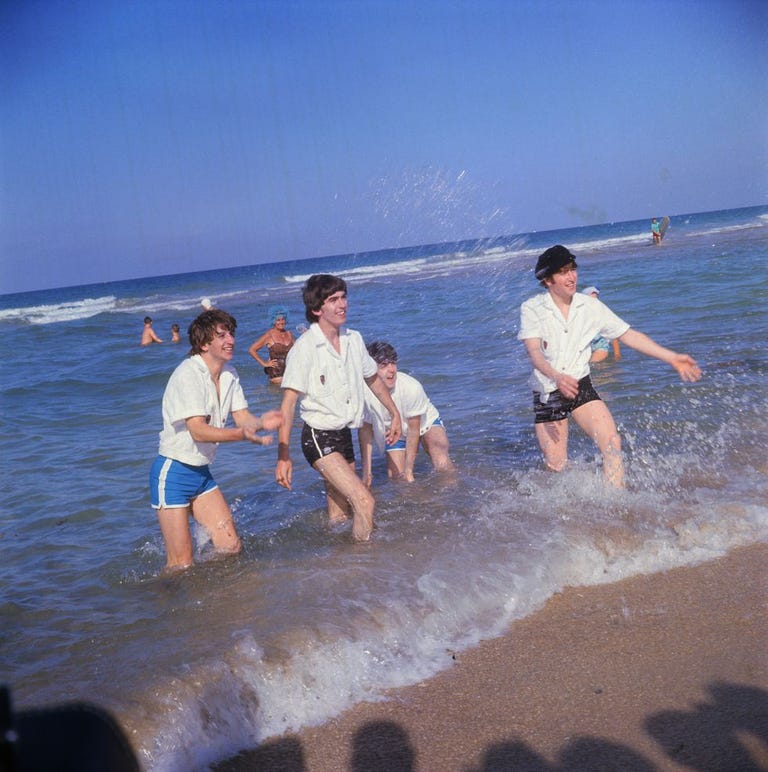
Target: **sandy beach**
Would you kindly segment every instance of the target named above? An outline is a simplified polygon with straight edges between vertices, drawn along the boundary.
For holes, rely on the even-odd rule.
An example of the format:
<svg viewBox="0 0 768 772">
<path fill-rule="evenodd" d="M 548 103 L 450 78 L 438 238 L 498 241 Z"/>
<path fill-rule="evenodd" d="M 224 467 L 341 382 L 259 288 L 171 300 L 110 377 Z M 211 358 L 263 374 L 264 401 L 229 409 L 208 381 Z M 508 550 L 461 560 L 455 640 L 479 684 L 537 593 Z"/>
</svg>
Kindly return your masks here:
<svg viewBox="0 0 768 772">
<path fill-rule="evenodd" d="M 456 656 L 452 667 L 427 682 L 390 692 L 387 702 L 358 705 L 325 725 L 275 739 L 215 767 L 217 772 L 268 770 L 441 772 L 620 770 L 626 772 L 656 770 L 768 771 L 768 544 L 739 549 L 716 561 L 592 588 L 567 588 L 536 614 L 515 623 L 505 635 Z"/>
</svg>

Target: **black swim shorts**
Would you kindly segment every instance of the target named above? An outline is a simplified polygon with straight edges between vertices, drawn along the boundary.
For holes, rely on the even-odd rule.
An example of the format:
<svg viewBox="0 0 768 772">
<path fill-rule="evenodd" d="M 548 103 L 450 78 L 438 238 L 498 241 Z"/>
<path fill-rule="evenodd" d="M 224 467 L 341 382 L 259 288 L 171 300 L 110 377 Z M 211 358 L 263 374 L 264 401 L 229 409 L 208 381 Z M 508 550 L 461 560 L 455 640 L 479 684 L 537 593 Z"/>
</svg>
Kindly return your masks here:
<svg viewBox="0 0 768 772">
<path fill-rule="evenodd" d="M 573 399 L 565 398 L 558 389 L 551 393 L 546 403 L 542 402 L 540 393 L 533 392 L 533 404 L 536 424 L 554 422 L 567 419 L 570 413 L 577 408 L 591 401 L 600 400 L 600 397 L 592 385 L 591 378 L 587 375 L 578 381 L 578 395 Z"/>
<path fill-rule="evenodd" d="M 335 452 L 341 453 L 349 463 L 355 463 L 355 457 L 351 431 L 348 427 L 341 430 L 318 430 L 313 428 L 305 423 L 302 430 L 301 441 L 302 450 L 308 463 L 312 465 L 321 458 Z"/>
</svg>

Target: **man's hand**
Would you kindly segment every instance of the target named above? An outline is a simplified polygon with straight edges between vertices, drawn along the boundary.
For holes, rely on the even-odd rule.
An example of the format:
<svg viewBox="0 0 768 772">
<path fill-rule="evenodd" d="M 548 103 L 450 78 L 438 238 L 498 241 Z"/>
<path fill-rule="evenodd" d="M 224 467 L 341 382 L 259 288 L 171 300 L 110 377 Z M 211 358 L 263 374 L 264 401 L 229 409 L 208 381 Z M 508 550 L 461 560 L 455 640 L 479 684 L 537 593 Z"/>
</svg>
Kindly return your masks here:
<svg viewBox="0 0 768 772">
<path fill-rule="evenodd" d="M 677 371 L 682 381 L 693 382 L 697 381 L 701 378 L 702 374 L 701 370 L 693 358 L 686 354 L 675 354 L 675 357 L 670 361 L 670 365 Z"/>
</svg>

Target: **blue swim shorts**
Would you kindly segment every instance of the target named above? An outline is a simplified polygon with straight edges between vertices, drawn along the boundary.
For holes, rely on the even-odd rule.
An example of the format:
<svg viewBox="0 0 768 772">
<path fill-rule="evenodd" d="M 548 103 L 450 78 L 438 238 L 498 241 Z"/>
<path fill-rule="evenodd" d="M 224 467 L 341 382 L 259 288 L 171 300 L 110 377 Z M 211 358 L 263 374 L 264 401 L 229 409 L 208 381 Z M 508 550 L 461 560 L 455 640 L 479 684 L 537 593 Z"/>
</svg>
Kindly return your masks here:
<svg viewBox="0 0 768 772">
<path fill-rule="evenodd" d="M 211 473 L 208 465 L 200 466 L 193 466 L 162 456 L 158 456 L 152 466 L 149 475 L 151 499 L 151 504 L 154 509 L 187 507 L 196 498 L 218 487 Z"/>
<path fill-rule="evenodd" d="M 404 451 L 406 448 L 406 441 L 405 437 L 401 435 L 399 439 L 394 444 L 385 446 L 385 452 L 400 451 Z M 438 416 L 433 422 L 423 433 L 424 434 L 434 426 L 444 427 L 442 419 Z"/>
</svg>

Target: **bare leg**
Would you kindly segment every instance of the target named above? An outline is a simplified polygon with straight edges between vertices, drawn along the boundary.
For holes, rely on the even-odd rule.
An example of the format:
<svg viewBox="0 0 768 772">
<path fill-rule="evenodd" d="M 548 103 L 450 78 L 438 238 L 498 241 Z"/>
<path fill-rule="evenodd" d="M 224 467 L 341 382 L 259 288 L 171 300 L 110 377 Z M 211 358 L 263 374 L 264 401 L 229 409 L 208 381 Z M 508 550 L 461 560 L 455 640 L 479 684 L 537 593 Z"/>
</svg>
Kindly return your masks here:
<svg viewBox="0 0 768 772">
<path fill-rule="evenodd" d="M 606 404 L 601 400 L 593 400 L 574 410 L 572 414 L 578 425 L 594 440 L 602 454 L 603 460 L 603 470 L 605 481 L 618 488 L 624 488 L 624 469 L 621 448 L 621 441 L 616 428 L 614 420 Z"/>
<path fill-rule="evenodd" d="M 317 460 L 313 466 L 325 479 L 330 522 L 338 522 L 340 517 L 345 520 L 351 508 L 353 520 L 353 535 L 356 540 L 363 541 L 368 540 L 373 529 L 373 519 L 375 503 L 374 497 L 355 472 L 354 464 L 350 464 L 340 453 L 334 452 Z"/>
<path fill-rule="evenodd" d="M 405 470 L 405 464 L 406 452 L 403 450 L 394 450 L 386 452 L 386 454 L 388 477 L 392 479 L 398 479 L 403 477 Z"/>
<path fill-rule="evenodd" d="M 214 548 L 218 551 L 235 554 L 241 551 L 241 542 L 236 531 L 231 511 L 220 489 L 217 488 L 196 498 L 192 503 L 192 513 L 195 518 L 206 530 L 210 534 Z"/>
<path fill-rule="evenodd" d="M 189 523 L 190 507 L 180 507 L 178 508 L 162 508 L 157 510 L 158 519 L 165 545 L 167 558 L 166 569 L 180 569 L 190 567 L 193 562 L 193 549 Z"/>
<path fill-rule="evenodd" d="M 326 480 L 325 481 L 326 501 L 329 520 L 332 524 L 342 523 L 349 519 L 353 514 L 350 504 L 343 494 Z"/>
<path fill-rule="evenodd" d="M 455 467 L 449 456 L 449 443 L 446 431 L 441 425 L 432 425 L 421 438 L 422 443 L 433 464 L 435 471 L 442 472 L 454 471 Z"/>
<path fill-rule="evenodd" d="M 544 457 L 545 464 L 550 470 L 559 472 L 563 470 L 567 461 L 568 434 L 569 428 L 567 419 L 559 421 L 535 424 L 535 433 Z"/>
</svg>

